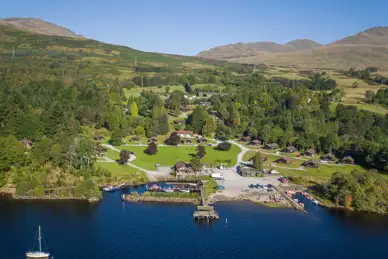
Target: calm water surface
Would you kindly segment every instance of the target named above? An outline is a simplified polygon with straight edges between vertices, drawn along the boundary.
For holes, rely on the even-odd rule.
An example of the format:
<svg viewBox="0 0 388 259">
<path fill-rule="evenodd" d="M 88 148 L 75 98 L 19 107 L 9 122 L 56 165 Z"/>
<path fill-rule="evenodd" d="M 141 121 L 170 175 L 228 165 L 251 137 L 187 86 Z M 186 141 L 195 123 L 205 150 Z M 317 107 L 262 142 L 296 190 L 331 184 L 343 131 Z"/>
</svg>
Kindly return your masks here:
<svg viewBox="0 0 388 259">
<path fill-rule="evenodd" d="M 110 258 L 114 259 L 133 258 L 285 258 L 388 258 L 388 217 L 358 214 L 347 214 L 326 210 L 307 203 L 308 216 L 290 209 L 272 209 L 261 206 L 243 202 L 216 204 L 221 219 L 213 224 L 200 224 L 193 222 L 192 213 L 195 206 L 189 205 L 155 204 L 147 203 L 134 204 L 121 202 L 120 193 L 129 193 L 129 188 L 115 193 L 106 193 L 103 200 L 98 205 L 92 205 L 82 202 L 33 202 L 0 200 L 0 259 L 24 258 L 24 253 L 33 246 L 37 225 L 41 224 L 46 242 L 50 251 L 55 258 L 83 259 L 96 258 Z"/>
</svg>

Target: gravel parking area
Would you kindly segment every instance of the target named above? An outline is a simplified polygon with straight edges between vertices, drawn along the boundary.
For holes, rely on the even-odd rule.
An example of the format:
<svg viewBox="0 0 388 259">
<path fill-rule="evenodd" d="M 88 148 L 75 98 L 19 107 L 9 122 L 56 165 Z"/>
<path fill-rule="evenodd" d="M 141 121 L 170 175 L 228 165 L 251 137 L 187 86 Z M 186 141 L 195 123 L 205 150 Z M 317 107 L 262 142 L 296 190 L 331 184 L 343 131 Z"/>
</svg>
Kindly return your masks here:
<svg viewBox="0 0 388 259">
<path fill-rule="evenodd" d="M 249 184 L 260 184 L 265 185 L 270 184 L 276 186 L 281 184 L 277 179 L 283 175 L 273 175 L 275 176 L 270 175 L 263 177 L 243 177 L 237 173 L 235 169 L 228 168 L 226 169 L 211 169 L 215 173 L 219 173 L 223 174 L 225 180 L 224 183 L 225 190 L 223 190 L 220 194 L 230 197 L 235 197 L 245 192 L 250 190 L 254 191 L 258 191 L 261 189 L 253 189 L 249 188 Z"/>
</svg>

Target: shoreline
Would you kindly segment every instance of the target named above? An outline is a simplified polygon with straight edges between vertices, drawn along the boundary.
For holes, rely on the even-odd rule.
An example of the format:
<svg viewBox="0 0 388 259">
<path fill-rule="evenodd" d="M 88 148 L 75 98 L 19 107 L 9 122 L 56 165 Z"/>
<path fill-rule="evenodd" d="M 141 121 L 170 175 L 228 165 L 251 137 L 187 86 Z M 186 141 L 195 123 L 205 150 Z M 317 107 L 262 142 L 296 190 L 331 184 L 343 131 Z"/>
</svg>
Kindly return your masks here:
<svg viewBox="0 0 388 259">
<path fill-rule="evenodd" d="M 173 197 L 156 197 L 139 195 L 123 194 L 121 196 L 122 201 L 133 202 L 133 203 L 144 202 L 168 203 L 190 203 L 195 205 L 199 205 L 199 202 L 197 198 L 193 198 Z"/>
<path fill-rule="evenodd" d="M 91 198 L 71 197 L 50 196 L 27 196 L 11 195 L 11 198 L 14 200 L 20 200 L 29 201 L 27 200 L 36 201 L 86 201 L 89 203 L 95 203 L 99 202 L 102 198 L 93 197 Z"/>
</svg>

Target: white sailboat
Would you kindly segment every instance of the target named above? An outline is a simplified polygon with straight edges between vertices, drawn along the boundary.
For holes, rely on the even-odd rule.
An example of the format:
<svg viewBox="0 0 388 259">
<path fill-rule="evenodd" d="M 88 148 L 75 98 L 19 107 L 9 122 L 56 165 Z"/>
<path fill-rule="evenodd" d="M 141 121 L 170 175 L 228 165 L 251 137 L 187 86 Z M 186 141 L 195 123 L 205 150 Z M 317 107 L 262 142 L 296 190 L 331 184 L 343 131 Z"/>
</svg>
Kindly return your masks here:
<svg viewBox="0 0 388 259">
<path fill-rule="evenodd" d="M 42 243 L 41 228 L 39 225 L 38 230 L 38 238 L 39 250 L 37 251 L 30 251 L 26 253 L 26 258 L 29 259 L 37 258 L 42 259 L 48 259 L 50 258 L 50 254 L 47 252 L 42 251 Z"/>
</svg>

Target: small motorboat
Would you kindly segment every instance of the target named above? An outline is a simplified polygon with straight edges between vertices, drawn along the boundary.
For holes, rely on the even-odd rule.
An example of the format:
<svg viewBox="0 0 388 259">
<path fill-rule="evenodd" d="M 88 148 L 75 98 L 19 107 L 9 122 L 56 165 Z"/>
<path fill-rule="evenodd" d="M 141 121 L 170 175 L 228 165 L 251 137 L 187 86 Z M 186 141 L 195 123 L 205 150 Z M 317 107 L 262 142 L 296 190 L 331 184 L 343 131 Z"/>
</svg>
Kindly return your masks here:
<svg viewBox="0 0 388 259">
<path fill-rule="evenodd" d="M 154 192 L 158 192 L 162 191 L 162 188 L 156 184 L 154 184 L 148 189 L 147 187 L 147 190 Z"/>
<path fill-rule="evenodd" d="M 163 188 L 165 189 L 161 189 L 165 192 L 171 193 L 175 191 L 175 189 L 171 188 Z"/>
<path fill-rule="evenodd" d="M 294 200 L 297 204 L 299 201 L 298 199 L 294 199 Z"/>
<path fill-rule="evenodd" d="M 317 200 L 313 199 L 312 202 L 313 204 L 318 205 L 319 205 L 319 202 Z"/>
<path fill-rule="evenodd" d="M 182 189 L 183 190 L 179 190 L 181 191 L 179 192 L 190 193 L 190 190 L 186 189 Z"/>
<path fill-rule="evenodd" d="M 103 190 L 109 192 L 113 192 L 120 189 L 126 184 L 124 183 L 122 184 L 121 184 L 117 186 L 110 186 L 112 185 L 103 188 Z"/>
</svg>

